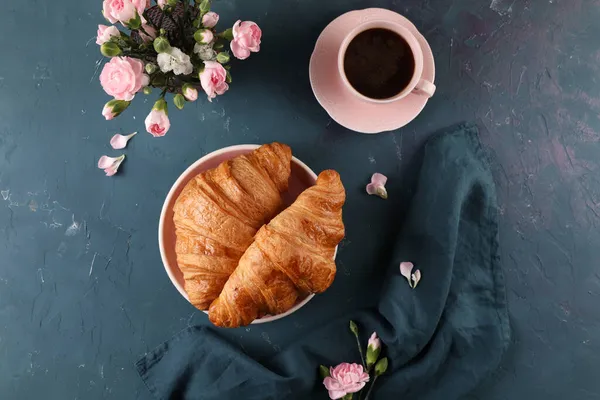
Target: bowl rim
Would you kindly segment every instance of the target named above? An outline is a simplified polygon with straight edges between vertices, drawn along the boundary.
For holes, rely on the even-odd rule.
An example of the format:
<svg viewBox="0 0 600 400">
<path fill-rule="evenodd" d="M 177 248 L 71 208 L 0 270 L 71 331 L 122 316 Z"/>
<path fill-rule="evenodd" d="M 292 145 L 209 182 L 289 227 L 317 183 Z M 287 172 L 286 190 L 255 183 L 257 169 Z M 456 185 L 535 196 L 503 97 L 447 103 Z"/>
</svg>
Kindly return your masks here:
<svg viewBox="0 0 600 400">
<path fill-rule="evenodd" d="M 166 257 L 166 253 L 164 237 L 164 225 L 168 209 L 168 205 L 171 201 L 177 190 L 185 179 L 200 165 L 213 158 L 229 152 L 238 151 L 251 151 L 261 146 L 257 144 L 239 144 L 225 147 L 214 151 L 207 154 L 198 159 L 182 172 L 171 187 L 164 201 L 159 219 L 158 234 L 159 248 L 163 266 L 171 282 L 175 287 L 181 296 L 189 302 L 189 299 L 183 287 L 179 283 L 173 273 L 169 263 Z M 283 318 L 293 313 L 308 303 L 315 295 L 314 293 L 309 295 L 304 299 L 285 312 L 280 314 L 258 318 L 251 322 L 251 324 L 258 324 L 270 322 Z M 314 171 L 303 162 L 294 156 L 292 156 L 292 161 L 306 172 L 316 181 L 317 175 Z M 334 256 L 335 261 L 338 248 L 336 245 Z M 207 314 L 207 310 L 200 310 Z M 174 267 L 179 268 L 176 264 Z"/>
</svg>

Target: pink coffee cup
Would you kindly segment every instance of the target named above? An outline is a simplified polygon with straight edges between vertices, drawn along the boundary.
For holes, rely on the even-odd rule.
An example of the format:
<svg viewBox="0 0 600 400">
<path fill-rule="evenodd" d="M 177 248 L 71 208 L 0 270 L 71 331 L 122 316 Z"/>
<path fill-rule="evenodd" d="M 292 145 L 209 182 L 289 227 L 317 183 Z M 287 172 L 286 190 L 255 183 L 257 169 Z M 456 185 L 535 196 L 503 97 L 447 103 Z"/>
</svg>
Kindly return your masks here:
<svg viewBox="0 0 600 400">
<path fill-rule="evenodd" d="M 394 22 L 383 20 L 366 21 L 352 29 L 344 39 L 339 49 L 338 56 L 338 70 L 344 84 L 349 91 L 355 96 L 366 102 L 377 103 L 390 103 L 401 99 L 412 93 L 428 97 L 432 97 L 437 87 L 431 82 L 422 78 L 423 70 L 423 52 L 416 38 L 409 30 Z M 414 59 L 414 69 L 413 74 L 407 86 L 398 93 L 392 97 L 381 99 L 370 98 L 357 91 L 350 83 L 346 75 L 344 67 L 344 58 L 349 45 L 357 35 L 367 30 L 377 28 L 385 29 L 393 32 L 400 36 L 409 46 Z"/>
</svg>

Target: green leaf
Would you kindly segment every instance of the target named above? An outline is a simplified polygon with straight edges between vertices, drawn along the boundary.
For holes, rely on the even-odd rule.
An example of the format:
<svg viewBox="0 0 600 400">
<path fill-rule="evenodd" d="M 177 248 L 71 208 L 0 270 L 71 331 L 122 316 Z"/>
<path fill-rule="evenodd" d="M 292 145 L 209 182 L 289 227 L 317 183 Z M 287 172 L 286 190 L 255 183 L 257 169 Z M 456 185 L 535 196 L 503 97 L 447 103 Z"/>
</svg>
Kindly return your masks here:
<svg viewBox="0 0 600 400">
<path fill-rule="evenodd" d="M 231 83 L 232 82 L 232 78 L 229 70 L 227 68 L 226 73 L 226 81 L 227 83 Z"/>
<path fill-rule="evenodd" d="M 358 328 L 355 322 L 354 321 L 350 321 L 350 324 L 349 324 L 351 332 L 356 336 L 358 336 Z"/>
<path fill-rule="evenodd" d="M 320 365 L 319 368 L 319 373 L 320 375 L 323 379 L 330 376 L 330 372 L 329 368 L 325 367 L 324 365 Z"/>
</svg>

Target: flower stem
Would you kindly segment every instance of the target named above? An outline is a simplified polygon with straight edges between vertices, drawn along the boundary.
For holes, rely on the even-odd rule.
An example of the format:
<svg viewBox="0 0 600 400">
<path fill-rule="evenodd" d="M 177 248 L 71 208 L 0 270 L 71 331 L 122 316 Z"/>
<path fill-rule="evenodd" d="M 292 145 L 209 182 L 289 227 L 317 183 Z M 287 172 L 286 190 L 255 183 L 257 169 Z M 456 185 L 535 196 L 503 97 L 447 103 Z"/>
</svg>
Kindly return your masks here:
<svg viewBox="0 0 600 400">
<path fill-rule="evenodd" d="M 371 385 L 364 400 L 368 400 L 371 393 L 374 387 L 376 381 L 378 377 L 379 376 L 375 375 Z"/>
<path fill-rule="evenodd" d="M 358 336 L 359 335 L 355 335 L 356 340 L 362 363 L 366 371 L 367 369 L 367 368 L 363 352 L 361 346 Z"/>
</svg>

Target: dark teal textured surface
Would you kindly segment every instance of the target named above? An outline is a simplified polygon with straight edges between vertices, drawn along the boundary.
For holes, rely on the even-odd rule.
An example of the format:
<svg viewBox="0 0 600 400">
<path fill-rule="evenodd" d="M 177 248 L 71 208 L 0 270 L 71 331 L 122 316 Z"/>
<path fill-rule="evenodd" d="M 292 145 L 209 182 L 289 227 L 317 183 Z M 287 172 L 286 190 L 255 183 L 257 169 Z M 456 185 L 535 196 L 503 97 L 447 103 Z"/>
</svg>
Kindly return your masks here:
<svg viewBox="0 0 600 400">
<path fill-rule="evenodd" d="M 291 145 L 295 155 L 317 172 L 331 167 L 339 171 L 348 190 L 345 217 L 347 233 L 337 257 L 339 272 L 331 289 L 285 320 L 226 332 L 227 339 L 253 356 L 267 359 L 330 320 L 376 304 L 379 277 L 390 257 L 392 238 L 397 236 L 415 186 L 422 145 L 435 130 L 464 120 L 478 123 L 482 144 L 493 154 L 500 218 L 500 247 L 513 333 L 512 344 L 496 374 L 465 400 L 547 399 L 597 400 L 600 396 L 600 307 L 600 41 L 600 0 L 214 0 L 214 10 L 222 16 L 218 26 L 231 26 L 238 18 L 256 21 L 264 31 L 262 50 L 243 62 L 234 61 L 232 90 L 210 103 L 203 96 L 180 112 L 171 107 L 172 128 L 165 138 L 156 139 L 144 132 L 143 121 L 157 95 L 137 97 L 129 109 L 116 120 L 106 122 L 99 112 L 109 98 L 100 87 L 96 65 L 103 62 L 95 41 L 97 24 L 102 23 L 101 0 L 7 1 L 0 2 L 0 338 L 0 398 L 5 399 L 148 399 L 148 393 L 134 366 L 136 359 L 187 327 L 208 324 L 207 317 L 184 300 L 170 282 L 161 263 L 157 242 L 158 218 L 168 188 L 189 165 L 207 153 L 233 144 L 281 141 Z M 367 7 L 385 7 L 408 17 L 429 41 L 435 58 L 437 92 L 417 118 L 403 129 L 377 135 L 359 135 L 336 124 L 314 99 L 308 79 L 308 62 L 318 35 L 329 22 L 342 13 Z M 102 154 L 115 155 L 108 143 L 112 134 L 140 131 L 126 149 L 127 159 L 118 175 L 108 179 L 95 165 Z M 374 171 L 387 174 L 391 202 L 365 196 L 364 188 Z"/>
<path fill-rule="evenodd" d="M 510 333 L 503 275 L 499 261 L 497 204 L 494 183 L 474 127 L 461 126 L 452 131 L 433 138 L 427 144 L 416 190 L 399 238 L 382 239 L 382 244 L 395 246 L 395 250 L 385 263 L 384 274 L 376 279 L 380 289 L 377 309 L 351 312 L 322 327 L 314 326 L 311 334 L 295 342 L 272 359 L 254 361 L 238 346 L 225 340 L 216 329 L 205 327 L 189 328 L 151 352 L 138 362 L 138 370 L 152 393 L 159 399 L 304 399 L 327 398 L 325 390 L 317 378 L 316 369 L 319 364 L 330 366 L 343 362 L 360 362 L 354 339 L 347 326 L 351 318 L 359 323 L 364 343 L 372 331 L 376 331 L 385 345 L 385 354 L 390 361 L 389 371 L 377 383 L 374 399 L 439 400 L 458 399 L 468 393 L 496 368 L 509 341 Z M 424 276 L 415 290 L 411 289 L 399 270 L 400 261 L 412 261 Z M 312 307 L 310 311 L 319 319 L 319 308 Z M 373 206 L 380 200 L 373 197 Z"/>
</svg>

